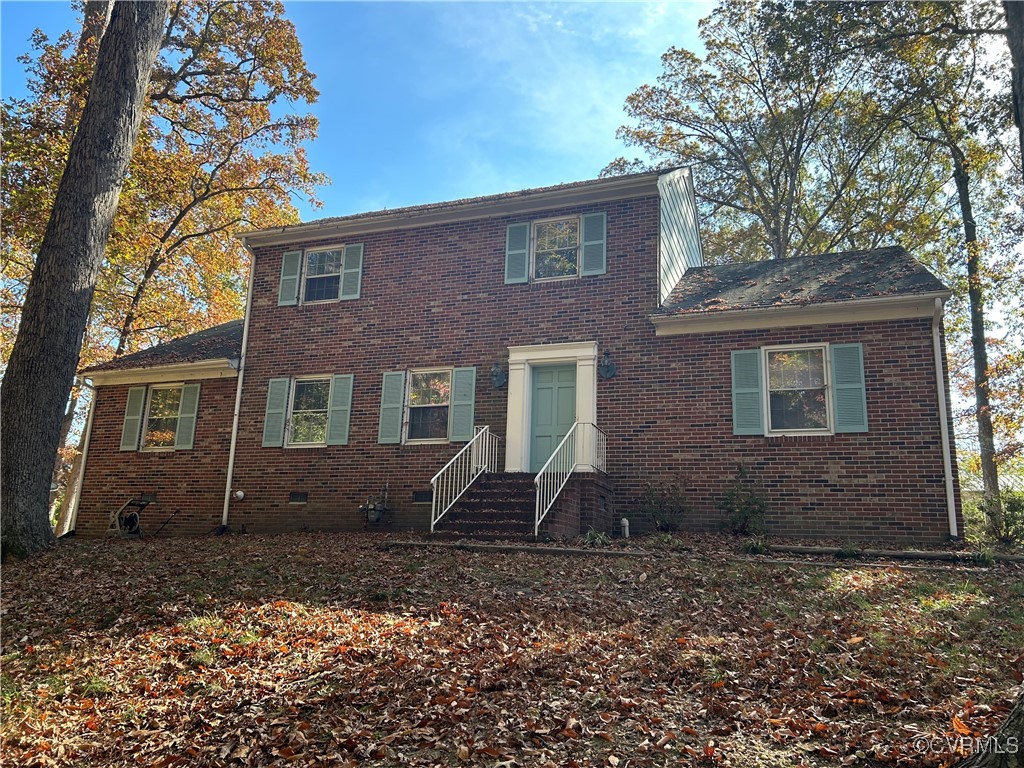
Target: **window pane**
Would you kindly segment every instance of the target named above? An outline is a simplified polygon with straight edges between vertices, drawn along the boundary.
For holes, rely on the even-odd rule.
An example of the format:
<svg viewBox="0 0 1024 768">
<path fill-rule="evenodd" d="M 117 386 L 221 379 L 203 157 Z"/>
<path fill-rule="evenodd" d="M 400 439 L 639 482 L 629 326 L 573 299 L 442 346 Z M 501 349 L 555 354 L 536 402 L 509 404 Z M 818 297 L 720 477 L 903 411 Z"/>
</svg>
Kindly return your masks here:
<svg viewBox="0 0 1024 768">
<path fill-rule="evenodd" d="M 173 447 L 175 443 L 176 430 L 179 413 L 182 390 L 179 386 L 174 388 L 159 388 L 151 390 L 143 444 L 144 447 Z"/>
<path fill-rule="evenodd" d="M 534 260 L 534 277 L 539 279 L 554 277 L 574 276 L 578 274 L 579 228 L 579 219 L 574 218 L 559 221 L 538 223 L 535 227 Z"/>
<path fill-rule="evenodd" d="M 144 446 L 149 447 L 173 447 L 175 443 L 176 429 L 178 418 L 175 416 L 164 418 L 151 418 L 147 421 L 146 432 L 144 438 Z"/>
<path fill-rule="evenodd" d="M 574 276 L 578 274 L 577 263 L 577 257 L 578 253 L 576 249 L 545 252 L 538 251 L 536 255 L 535 268 L 535 277 L 540 278 Z"/>
<path fill-rule="evenodd" d="M 769 387 L 772 390 L 818 388 L 825 386 L 824 365 L 824 350 L 820 349 L 773 351 L 768 353 L 768 365 Z"/>
<path fill-rule="evenodd" d="M 328 409 L 330 386 L 330 381 L 326 379 L 295 381 L 293 405 L 293 412 L 303 411 L 320 410 L 326 411 Z"/>
<path fill-rule="evenodd" d="M 337 275 L 322 277 L 313 277 L 306 280 L 305 294 L 304 299 L 306 302 L 337 299 L 339 296 L 340 276 Z"/>
<path fill-rule="evenodd" d="M 177 417 L 180 410 L 181 388 L 163 388 L 161 389 L 153 389 L 151 394 L 149 414 L 150 418 L 171 417 Z"/>
<path fill-rule="evenodd" d="M 326 440 L 327 412 L 293 412 L 291 442 L 295 444 L 306 443 L 324 443 Z"/>
<path fill-rule="evenodd" d="M 825 389 L 800 389 L 773 391 L 770 395 L 770 430 L 803 430 L 826 429 L 828 425 L 827 419 Z"/>
<path fill-rule="evenodd" d="M 337 274 L 341 272 L 342 254 L 341 250 L 331 250 L 329 251 L 320 251 L 308 254 L 307 259 L 307 268 L 306 273 L 307 277 L 314 277 L 333 274 Z"/>
<path fill-rule="evenodd" d="M 439 405 L 445 405 L 449 403 L 450 389 L 450 371 L 437 372 L 415 373 L 411 375 L 409 402 L 410 406 Z"/>
<path fill-rule="evenodd" d="M 408 436 L 409 440 L 426 439 L 446 439 L 448 434 L 448 406 L 438 407 L 419 407 L 410 409 L 409 418 L 409 432 Z"/>
</svg>

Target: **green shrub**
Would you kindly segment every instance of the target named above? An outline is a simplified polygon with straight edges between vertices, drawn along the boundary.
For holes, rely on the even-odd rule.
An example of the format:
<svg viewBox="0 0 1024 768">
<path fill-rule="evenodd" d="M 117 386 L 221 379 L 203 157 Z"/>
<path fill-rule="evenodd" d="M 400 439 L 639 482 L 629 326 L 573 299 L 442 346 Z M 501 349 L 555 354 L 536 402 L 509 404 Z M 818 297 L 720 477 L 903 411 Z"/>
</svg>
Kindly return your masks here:
<svg viewBox="0 0 1024 768">
<path fill-rule="evenodd" d="M 1000 496 L 1002 509 L 1001 514 L 991 514 L 986 501 L 973 495 L 965 495 L 963 506 L 966 530 L 965 535 L 969 542 L 977 546 L 986 546 L 994 544 L 1015 545 L 1024 545 L 1024 491 L 1005 491 Z"/>
<path fill-rule="evenodd" d="M 745 554 L 756 555 L 760 555 L 769 554 L 771 550 L 763 538 L 759 536 L 755 536 L 743 542 L 741 546 L 741 552 Z"/>
<path fill-rule="evenodd" d="M 598 547 L 608 547 L 611 543 L 611 539 L 609 535 L 605 533 L 597 531 L 591 527 L 583 537 L 583 541 L 587 546 Z"/>
<path fill-rule="evenodd" d="M 742 465 L 738 465 L 736 475 L 727 488 L 725 494 L 718 500 L 717 507 L 726 517 L 724 523 L 726 530 L 736 535 L 749 535 L 756 536 L 764 531 L 764 516 L 766 509 L 766 502 L 760 490 L 749 477 L 747 469 Z"/>
<path fill-rule="evenodd" d="M 679 478 L 673 482 L 660 486 L 648 485 L 640 502 L 640 511 L 652 519 L 656 531 L 669 533 L 679 530 L 686 518 L 691 513 L 691 506 L 688 500 L 689 482 L 684 478 Z"/>
</svg>

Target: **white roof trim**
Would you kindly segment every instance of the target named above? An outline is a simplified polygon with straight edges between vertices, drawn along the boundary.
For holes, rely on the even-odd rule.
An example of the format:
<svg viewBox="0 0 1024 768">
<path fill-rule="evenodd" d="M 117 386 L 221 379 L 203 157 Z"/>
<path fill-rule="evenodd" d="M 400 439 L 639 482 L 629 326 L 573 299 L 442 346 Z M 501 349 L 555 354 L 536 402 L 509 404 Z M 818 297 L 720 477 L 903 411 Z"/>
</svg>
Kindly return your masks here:
<svg viewBox="0 0 1024 768">
<path fill-rule="evenodd" d="M 450 207 L 433 208 L 428 206 L 426 210 L 416 207 L 307 223 L 243 233 L 240 238 L 247 247 L 256 247 L 297 243 L 325 238 L 348 238 L 368 233 L 403 229 L 475 219 L 524 214 L 556 207 L 565 207 L 604 202 L 658 194 L 657 180 L 663 172 L 653 172 L 642 176 L 603 179 L 587 184 L 493 199 L 470 200 L 463 203 L 453 202 Z"/>
<path fill-rule="evenodd" d="M 837 324 L 928 317 L 933 317 L 935 298 L 945 300 L 951 295 L 948 291 L 923 294 L 870 298 L 828 303 L 685 313 L 678 315 L 662 316 L 656 315 L 649 318 L 655 327 L 657 336 L 667 336 L 741 330 L 752 330 L 810 325 Z"/>
<path fill-rule="evenodd" d="M 149 384 L 223 378 L 235 378 L 238 374 L 237 368 L 238 359 L 220 358 L 193 362 L 170 364 L 136 368 L 93 371 L 84 375 L 92 381 L 94 386 L 105 386 L 123 384 Z"/>
</svg>

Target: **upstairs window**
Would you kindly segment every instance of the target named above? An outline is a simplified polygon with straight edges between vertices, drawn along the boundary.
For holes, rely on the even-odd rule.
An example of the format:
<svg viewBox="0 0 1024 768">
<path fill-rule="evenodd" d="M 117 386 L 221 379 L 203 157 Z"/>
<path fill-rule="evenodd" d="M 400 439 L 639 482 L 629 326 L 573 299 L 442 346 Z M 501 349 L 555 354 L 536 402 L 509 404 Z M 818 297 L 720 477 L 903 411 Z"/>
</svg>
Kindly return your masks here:
<svg viewBox="0 0 1024 768">
<path fill-rule="evenodd" d="M 339 298 L 340 291 L 343 257 L 343 251 L 339 249 L 318 251 L 310 251 L 305 254 L 305 263 L 303 287 L 303 303 L 335 300 Z"/>
<path fill-rule="evenodd" d="M 361 291 L 361 277 L 363 261 L 363 244 L 355 244 L 287 252 L 283 254 L 278 302 L 279 306 L 302 304 L 311 304 L 344 300 L 358 299 Z"/>
<path fill-rule="evenodd" d="M 584 215 L 511 224 L 507 227 L 504 283 L 510 284 L 581 277 L 604 274 L 607 270 L 606 216 L 603 212 Z"/>
<path fill-rule="evenodd" d="M 579 275 L 580 218 L 574 218 L 534 223 L 534 278 L 538 280 L 551 278 L 574 277 Z"/>
</svg>

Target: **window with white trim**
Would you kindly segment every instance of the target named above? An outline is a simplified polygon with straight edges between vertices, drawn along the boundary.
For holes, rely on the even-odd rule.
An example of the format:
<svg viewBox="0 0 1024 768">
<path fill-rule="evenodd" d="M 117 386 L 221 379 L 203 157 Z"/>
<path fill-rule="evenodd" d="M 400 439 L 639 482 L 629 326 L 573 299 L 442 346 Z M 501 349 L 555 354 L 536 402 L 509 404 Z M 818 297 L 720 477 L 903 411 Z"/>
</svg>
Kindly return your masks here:
<svg viewBox="0 0 1024 768">
<path fill-rule="evenodd" d="M 174 448 L 180 414 L 182 395 L 182 385 L 159 385 L 150 388 L 145 422 L 142 439 L 142 448 Z"/>
<path fill-rule="evenodd" d="M 180 382 L 155 385 L 132 387 L 128 390 L 120 447 L 121 451 L 149 450 L 158 451 L 192 448 L 197 418 L 200 385 L 196 383 L 186 384 Z"/>
<path fill-rule="evenodd" d="M 579 273 L 580 225 L 579 216 L 561 219 L 535 222 L 533 226 L 533 275 L 535 280 L 576 277 Z"/>
<path fill-rule="evenodd" d="M 602 212 L 508 224 L 506 232 L 506 250 L 504 282 L 508 284 L 567 279 L 604 274 L 607 266 L 606 239 L 606 215 Z"/>
<path fill-rule="evenodd" d="M 285 252 L 282 256 L 278 301 L 279 306 L 303 304 L 311 304 L 358 299 L 361 292 L 361 278 L 363 262 L 363 244 L 350 244 L 291 251 Z"/>
<path fill-rule="evenodd" d="M 384 444 L 448 442 L 467 442 L 474 436 L 474 425 L 476 370 L 472 367 L 460 368 L 456 367 L 383 372 L 378 442 Z"/>
<path fill-rule="evenodd" d="M 822 345 L 792 347 L 768 348 L 763 349 L 766 378 L 768 431 L 772 433 L 795 432 L 793 433 L 831 432 L 826 346 Z"/>
<path fill-rule="evenodd" d="M 868 432 L 867 393 L 864 365 L 864 349 L 861 343 L 821 343 L 779 345 L 731 352 L 733 435 L 819 435 Z"/>
<path fill-rule="evenodd" d="M 293 383 L 287 427 L 287 444 L 291 446 L 307 446 L 326 445 L 327 427 L 331 385 L 331 378 L 326 376 L 314 378 L 296 378 Z"/>
<path fill-rule="evenodd" d="M 353 375 L 316 374 L 307 376 L 274 378 L 267 381 L 267 394 L 262 443 L 262 447 L 318 447 L 348 444 L 354 381 Z"/>
<path fill-rule="evenodd" d="M 305 260 L 303 272 L 303 303 L 337 300 L 340 295 L 343 255 L 343 250 L 338 248 L 319 250 L 313 250 L 305 252 Z"/>
<path fill-rule="evenodd" d="M 410 371 L 409 378 L 407 407 L 408 411 L 407 441 L 430 440 L 447 440 L 449 428 L 449 411 L 452 373 L 451 369 L 427 371 Z"/>
</svg>

